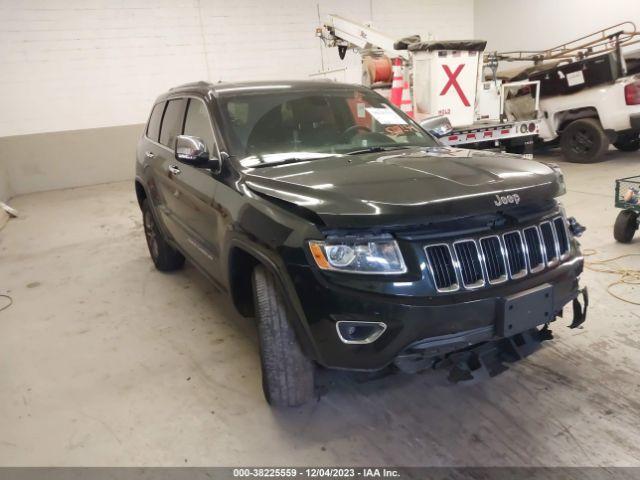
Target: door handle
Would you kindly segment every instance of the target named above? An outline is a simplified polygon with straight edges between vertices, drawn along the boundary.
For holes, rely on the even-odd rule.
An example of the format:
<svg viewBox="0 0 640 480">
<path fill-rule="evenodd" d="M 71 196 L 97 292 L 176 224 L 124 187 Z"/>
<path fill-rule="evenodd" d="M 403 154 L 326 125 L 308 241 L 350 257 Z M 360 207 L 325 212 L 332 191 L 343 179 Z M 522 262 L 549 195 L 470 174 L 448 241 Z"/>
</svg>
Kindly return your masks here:
<svg viewBox="0 0 640 480">
<path fill-rule="evenodd" d="M 149 158 L 154 158 L 155 156 L 155 154 L 149 151 L 146 151 L 145 154 L 146 157 Z"/>
<path fill-rule="evenodd" d="M 181 172 L 181 171 L 177 166 L 173 165 L 169 165 L 168 170 L 171 174 L 176 175 L 180 174 Z"/>
</svg>

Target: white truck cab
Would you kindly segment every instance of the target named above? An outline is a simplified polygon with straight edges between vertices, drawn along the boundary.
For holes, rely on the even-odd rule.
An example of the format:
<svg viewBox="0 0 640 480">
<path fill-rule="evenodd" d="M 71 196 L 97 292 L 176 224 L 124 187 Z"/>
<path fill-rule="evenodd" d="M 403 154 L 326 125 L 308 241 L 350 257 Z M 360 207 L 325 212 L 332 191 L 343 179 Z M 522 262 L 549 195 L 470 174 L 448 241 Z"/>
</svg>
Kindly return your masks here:
<svg viewBox="0 0 640 480">
<path fill-rule="evenodd" d="M 597 162 L 612 143 L 620 151 L 634 151 L 640 149 L 640 74 L 617 78 L 613 83 L 607 83 L 583 89 L 571 94 L 542 97 L 540 101 L 541 120 L 539 137 L 545 143 L 558 142 L 566 158 L 571 161 L 583 163 Z"/>
</svg>

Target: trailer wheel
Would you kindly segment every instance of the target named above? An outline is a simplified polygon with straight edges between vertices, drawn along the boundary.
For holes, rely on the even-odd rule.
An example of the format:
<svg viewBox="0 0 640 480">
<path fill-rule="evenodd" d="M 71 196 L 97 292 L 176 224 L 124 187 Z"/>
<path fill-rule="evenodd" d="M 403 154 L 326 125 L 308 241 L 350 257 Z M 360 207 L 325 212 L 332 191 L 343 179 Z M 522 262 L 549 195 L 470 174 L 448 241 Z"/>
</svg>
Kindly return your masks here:
<svg viewBox="0 0 640 480">
<path fill-rule="evenodd" d="M 581 163 L 593 163 L 599 161 L 609 146 L 609 140 L 598 120 L 593 118 L 583 118 L 571 122 L 564 130 L 561 135 L 560 142 L 561 149 L 564 155 L 570 162 Z"/>
<path fill-rule="evenodd" d="M 614 237 L 618 242 L 625 243 L 630 243 L 638 226 L 638 214 L 632 210 L 622 210 L 617 217 L 614 226 Z"/>
<path fill-rule="evenodd" d="M 627 152 L 634 152 L 640 149 L 640 137 L 638 132 L 631 134 L 619 134 L 615 142 L 613 143 L 614 147 L 620 151 Z"/>
</svg>

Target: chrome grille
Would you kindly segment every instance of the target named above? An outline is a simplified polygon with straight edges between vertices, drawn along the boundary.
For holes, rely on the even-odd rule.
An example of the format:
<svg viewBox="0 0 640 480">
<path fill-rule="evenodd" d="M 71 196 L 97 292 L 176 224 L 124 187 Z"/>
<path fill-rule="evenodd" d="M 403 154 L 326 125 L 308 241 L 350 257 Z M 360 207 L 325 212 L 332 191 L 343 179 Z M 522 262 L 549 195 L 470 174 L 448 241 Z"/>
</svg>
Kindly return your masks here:
<svg viewBox="0 0 640 480">
<path fill-rule="evenodd" d="M 503 238 L 505 245 L 507 255 L 506 256 L 509 273 L 511 278 L 519 278 L 527 274 L 526 261 L 524 251 L 524 247 L 521 234 L 519 231 L 504 233 Z"/>
<path fill-rule="evenodd" d="M 459 288 L 457 280 L 456 271 L 454 267 L 453 258 L 448 244 L 439 244 L 426 247 L 427 256 L 429 261 L 430 269 L 438 291 L 454 291 Z"/>
<path fill-rule="evenodd" d="M 456 291 L 462 287 L 466 289 L 480 288 L 488 283 L 492 285 L 536 273 L 554 265 L 561 259 L 565 259 L 570 253 L 569 235 L 564 217 L 559 216 L 550 220 L 518 230 L 507 231 L 500 235 L 483 237 L 478 240 L 469 238 L 455 241 L 451 243 L 442 243 L 425 246 L 430 271 L 438 292 L 449 292 Z"/>
<path fill-rule="evenodd" d="M 480 242 L 486 268 L 489 283 L 494 284 L 503 282 L 507 280 L 507 273 L 506 269 L 505 258 L 500 240 L 498 236 L 493 236 L 489 237 L 481 238 Z"/>
<path fill-rule="evenodd" d="M 566 228 L 566 224 L 563 218 L 557 217 L 553 221 L 555 228 L 557 239 L 557 244 L 559 248 L 559 252 L 561 259 L 567 254 L 569 250 L 568 237 Z"/>
<path fill-rule="evenodd" d="M 552 265 L 558 262 L 558 256 L 556 243 L 556 237 L 554 232 L 554 228 L 550 222 L 546 221 L 540 224 L 540 229 L 542 236 L 545 249 L 545 253 L 547 265 Z"/>
<path fill-rule="evenodd" d="M 464 240 L 462 241 L 454 242 L 454 248 L 459 263 L 463 285 L 468 289 L 482 287 L 484 284 L 484 278 L 478 250 L 474 240 Z"/>
<path fill-rule="evenodd" d="M 542 244 L 539 232 L 536 226 L 528 227 L 523 230 L 527 252 L 527 258 L 530 272 L 534 273 L 541 270 L 545 267 L 543 256 Z"/>
</svg>

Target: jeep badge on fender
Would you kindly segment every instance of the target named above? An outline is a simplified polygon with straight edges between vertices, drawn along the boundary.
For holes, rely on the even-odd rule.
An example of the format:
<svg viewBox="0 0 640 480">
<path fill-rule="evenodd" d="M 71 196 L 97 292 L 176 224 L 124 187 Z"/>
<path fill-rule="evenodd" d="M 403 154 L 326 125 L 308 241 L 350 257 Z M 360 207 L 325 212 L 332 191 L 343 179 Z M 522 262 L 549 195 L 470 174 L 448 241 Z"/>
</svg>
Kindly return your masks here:
<svg viewBox="0 0 640 480">
<path fill-rule="evenodd" d="M 493 203 L 498 207 L 504 205 L 510 204 L 514 204 L 518 205 L 520 202 L 520 198 L 518 194 L 510 194 L 505 196 L 501 196 L 495 195 L 496 199 Z"/>
</svg>

